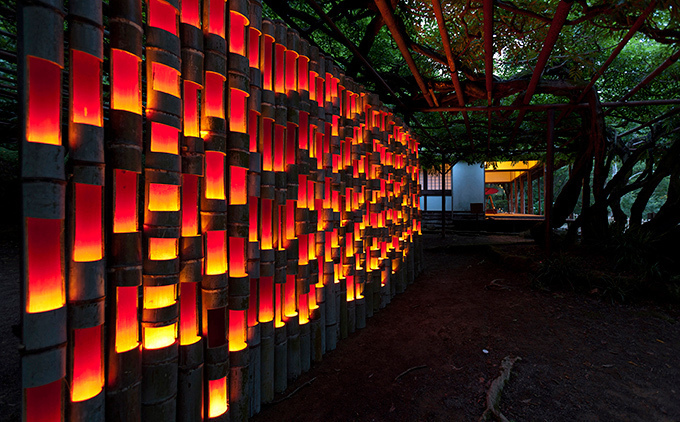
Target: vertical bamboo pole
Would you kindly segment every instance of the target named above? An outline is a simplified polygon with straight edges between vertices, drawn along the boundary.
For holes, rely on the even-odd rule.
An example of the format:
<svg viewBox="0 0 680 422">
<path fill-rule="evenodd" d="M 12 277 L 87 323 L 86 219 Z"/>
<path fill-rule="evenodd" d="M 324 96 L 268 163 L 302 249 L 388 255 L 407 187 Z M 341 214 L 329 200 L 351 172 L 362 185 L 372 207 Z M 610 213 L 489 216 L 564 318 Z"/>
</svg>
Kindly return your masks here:
<svg viewBox="0 0 680 422">
<path fill-rule="evenodd" d="M 104 151 L 103 115 L 101 81 L 103 52 L 102 5 L 100 1 L 74 1 L 69 2 L 69 120 L 69 151 L 68 224 L 69 276 L 67 298 L 69 310 L 69 335 L 68 382 L 70 386 L 70 405 L 67 413 L 70 420 L 104 420 L 104 369 L 103 336 L 105 288 L 105 272 L 103 226 Z"/>
<path fill-rule="evenodd" d="M 226 44 L 227 16 L 226 3 L 222 0 L 205 0 L 203 6 L 204 68 L 204 95 L 202 99 L 201 122 L 201 133 L 205 147 L 205 176 L 201 188 L 201 231 L 205 247 L 204 270 L 201 285 L 202 335 L 205 339 L 203 416 L 208 420 L 229 420 L 228 384 L 229 364 L 227 334 L 228 321 L 227 310 L 229 299 L 228 293 L 227 224 L 227 172 L 226 163 L 227 141 L 227 89 L 226 85 L 227 69 L 227 48 Z"/>
<path fill-rule="evenodd" d="M 180 28 L 182 67 L 183 118 L 181 139 L 182 147 L 181 155 L 182 163 L 182 213 L 180 245 L 180 280 L 179 293 L 180 307 L 179 330 L 179 361 L 177 415 L 178 420 L 197 420 L 203 416 L 203 378 L 204 346 L 200 325 L 201 317 L 201 304 L 200 285 L 203 274 L 203 238 L 201 234 L 200 207 L 201 183 L 204 179 L 204 143 L 201 137 L 201 110 L 199 99 L 204 93 L 204 76 L 203 29 L 201 23 L 201 0 L 184 0 L 181 5 Z"/>
<path fill-rule="evenodd" d="M 66 371 L 67 313 L 65 303 L 65 252 L 64 248 L 65 190 L 64 148 L 62 144 L 61 125 L 61 70 L 63 66 L 63 14 L 61 1 L 38 1 L 28 4 L 21 2 L 18 14 L 18 84 L 21 101 L 22 139 L 20 146 L 22 189 L 22 235 L 21 309 L 22 343 L 21 356 L 23 420 L 31 421 L 43 416 L 60 422 L 64 417 L 64 382 Z"/>
</svg>

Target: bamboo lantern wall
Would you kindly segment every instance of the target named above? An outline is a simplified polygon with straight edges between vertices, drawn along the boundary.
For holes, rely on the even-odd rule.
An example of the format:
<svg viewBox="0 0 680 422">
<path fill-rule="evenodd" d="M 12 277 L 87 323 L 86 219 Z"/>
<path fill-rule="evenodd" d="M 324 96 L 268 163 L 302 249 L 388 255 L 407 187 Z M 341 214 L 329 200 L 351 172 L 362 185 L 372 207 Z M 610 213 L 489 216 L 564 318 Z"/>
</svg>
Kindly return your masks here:
<svg viewBox="0 0 680 422">
<path fill-rule="evenodd" d="M 418 144 L 398 117 L 317 49 L 281 22 L 262 19 L 262 0 L 120 0 L 113 2 L 70 0 L 65 14 L 61 0 L 34 0 L 19 7 L 21 47 L 19 63 L 23 121 L 22 164 L 23 195 L 22 354 L 23 420 L 152 421 L 188 420 L 245 421 L 345 338 L 366 325 L 366 320 L 412 283 L 421 268 Z"/>
</svg>

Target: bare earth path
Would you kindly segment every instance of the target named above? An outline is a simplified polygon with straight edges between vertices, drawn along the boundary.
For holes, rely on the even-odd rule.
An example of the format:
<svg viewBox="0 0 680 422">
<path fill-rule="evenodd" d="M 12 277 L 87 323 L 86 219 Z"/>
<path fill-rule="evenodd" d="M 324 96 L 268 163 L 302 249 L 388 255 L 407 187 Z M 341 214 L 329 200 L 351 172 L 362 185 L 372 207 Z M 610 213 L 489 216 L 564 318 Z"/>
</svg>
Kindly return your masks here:
<svg viewBox="0 0 680 422">
<path fill-rule="evenodd" d="M 369 319 L 367 327 L 339 343 L 336 350 L 324 356 L 324 361 L 290 385 L 282 397 L 313 378 L 317 378 L 286 401 L 265 407 L 253 421 L 477 421 L 485 408 L 485 394 L 491 382 L 500 374 L 499 366 L 504 356 L 521 356 L 501 397 L 501 412 L 512 421 L 680 421 L 680 327 L 677 310 L 645 305 L 627 306 L 607 303 L 577 294 L 536 292 L 529 287 L 531 274 L 514 270 L 511 265 L 501 264 L 474 247 L 463 248 L 470 253 L 450 252 L 438 237 L 426 238 L 426 271 L 405 293 L 394 298 L 392 304 Z M 11 334 L 11 325 L 18 323 L 18 244 L 12 235 L 4 235 L 0 241 L 0 360 L 0 420 L 18 420 L 20 409 L 18 342 Z M 516 237 L 456 236 L 457 243 L 477 244 L 486 242 L 505 243 L 501 248 L 511 251 L 516 247 L 508 243 L 522 240 Z M 425 365 L 398 378 L 394 379 L 408 369 Z"/>
</svg>

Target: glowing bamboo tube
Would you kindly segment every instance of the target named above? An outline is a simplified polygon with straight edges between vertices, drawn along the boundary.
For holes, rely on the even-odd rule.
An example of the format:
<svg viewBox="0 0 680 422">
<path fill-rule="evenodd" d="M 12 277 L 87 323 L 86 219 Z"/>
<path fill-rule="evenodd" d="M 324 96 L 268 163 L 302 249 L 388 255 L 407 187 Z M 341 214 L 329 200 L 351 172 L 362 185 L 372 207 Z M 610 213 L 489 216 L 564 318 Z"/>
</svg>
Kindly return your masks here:
<svg viewBox="0 0 680 422">
<path fill-rule="evenodd" d="M 88 328 L 75 329 L 73 333 L 73 351 L 71 391 L 71 402 L 82 402 L 90 399 L 98 395 L 102 391 L 104 382 L 102 343 L 102 325 Z"/>
</svg>

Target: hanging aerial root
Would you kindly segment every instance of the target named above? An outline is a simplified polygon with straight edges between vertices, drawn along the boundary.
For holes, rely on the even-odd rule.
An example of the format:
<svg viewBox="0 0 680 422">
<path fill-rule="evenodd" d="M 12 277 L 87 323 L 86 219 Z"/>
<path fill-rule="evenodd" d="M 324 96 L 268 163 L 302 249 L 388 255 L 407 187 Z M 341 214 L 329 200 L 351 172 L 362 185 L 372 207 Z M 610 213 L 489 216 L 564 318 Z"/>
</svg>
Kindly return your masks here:
<svg viewBox="0 0 680 422">
<path fill-rule="evenodd" d="M 510 376 L 514 364 L 521 359 L 520 357 L 510 358 L 510 356 L 506 356 L 503 360 L 501 364 L 502 371 L 500 376 L 493 381 L 487 393 L 487 406 L 480 419 L 480 421 L 495 420 L 503 422 L 509 422 L 507 418 L 500 412 L 500 400 L 502 391 Z"/>
</svg>

